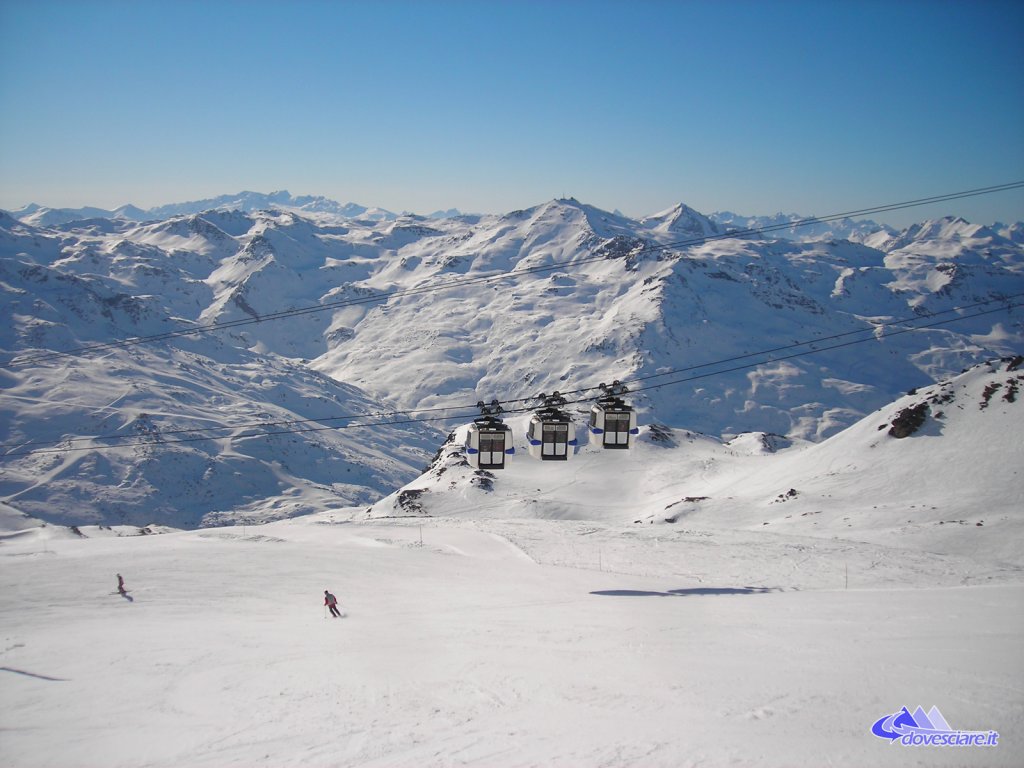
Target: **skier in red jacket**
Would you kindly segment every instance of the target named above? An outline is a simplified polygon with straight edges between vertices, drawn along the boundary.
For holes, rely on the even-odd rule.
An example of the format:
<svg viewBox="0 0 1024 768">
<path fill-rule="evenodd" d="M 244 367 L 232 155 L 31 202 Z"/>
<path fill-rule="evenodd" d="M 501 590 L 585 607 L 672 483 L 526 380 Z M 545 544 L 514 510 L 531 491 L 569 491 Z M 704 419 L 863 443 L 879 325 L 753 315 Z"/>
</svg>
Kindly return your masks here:
<svg viewBox="0 0 1024 768">
<path fill-rule="evenodd" d="M 340 617 L 340 613 L 337 607 L 337 598 L 326 589 L 324 593 L 325 597 L 324 604 L 328 607 L 333 617 Z"/>
</svg>

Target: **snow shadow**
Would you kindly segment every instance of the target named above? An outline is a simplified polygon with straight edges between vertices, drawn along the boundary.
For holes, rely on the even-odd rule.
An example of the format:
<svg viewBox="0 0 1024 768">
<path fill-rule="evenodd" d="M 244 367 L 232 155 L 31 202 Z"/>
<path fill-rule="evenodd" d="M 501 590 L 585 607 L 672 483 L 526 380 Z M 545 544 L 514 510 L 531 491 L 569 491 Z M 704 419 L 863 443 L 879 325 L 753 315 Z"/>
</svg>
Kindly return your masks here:
<svg viewBox="0 0 1024 768">
<path fill-rule="evenodd" d="M 779 587 L 750 587 L 730 588 L 699 587 L 695 588 L 676 589 L 663 592 L 640 590 L 609 590 L 593 591 L 589 594 L 603 596 L 636 597 L 696 596 L 737 595 L 761 594 L 784 591 Z"/>
<path fill-rule="evenodd" d="M 53 681 L 64 682 L 68 680 L 61 678 L 57 678 L 8 667 L 2 666 L 0 670 L 48 681 Z"/>
</svg>

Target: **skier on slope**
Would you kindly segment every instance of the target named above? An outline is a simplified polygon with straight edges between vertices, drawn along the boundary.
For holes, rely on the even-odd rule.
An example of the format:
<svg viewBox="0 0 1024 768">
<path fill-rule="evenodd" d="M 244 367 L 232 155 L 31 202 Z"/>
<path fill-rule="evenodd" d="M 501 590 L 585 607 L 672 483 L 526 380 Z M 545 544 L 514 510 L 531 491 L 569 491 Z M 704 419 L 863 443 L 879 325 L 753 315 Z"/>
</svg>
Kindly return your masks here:
<svg viewBox="0 0 1024 768">
<path fill-rule="evenodd" d="M 329 607 L 329 609 L 333 617 L 340 617 L 340 613 L 337 607 L 337 598 L 326 589 L 324 593 L 325 596 L 324 605 Z"/>
<path fill-rule="evenodd" d="M 116 574 L 118 582 L 118 593 L 122 595 L 126 595 L 126 591 L 124 585 L 124 581 L 122 575 L 118 573 Z"/>
</svg>

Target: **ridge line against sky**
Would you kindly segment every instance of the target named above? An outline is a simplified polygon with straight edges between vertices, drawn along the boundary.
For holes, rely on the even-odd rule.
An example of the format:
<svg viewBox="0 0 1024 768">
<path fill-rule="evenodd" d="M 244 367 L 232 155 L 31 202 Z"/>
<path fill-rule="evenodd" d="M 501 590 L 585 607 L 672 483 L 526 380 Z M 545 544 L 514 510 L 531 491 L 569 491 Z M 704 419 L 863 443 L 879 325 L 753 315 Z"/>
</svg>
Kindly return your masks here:
<svg viewBox="0 0 1024 768">
<path fill-rule="evenodd" d="M 1024 175 L 1024 2 L 994 0 L 985 3 L 752 1 L 522 2 L 355 3 L 234 1 L 2 0 L 0 9 L 0 190 L 0 208 L 17 209 L 33 201 L 51 207 L 148 207 L 212 197 L 241 189 L 280 190 L 420 214 L 449 208 L 499 214 L 567 195 L 638 219 L 683 202 L 704 213 L 729 210 L 748 215 L 796 212 L 805 216 L 995 184 Z M 978 223 L 1024 220 L 1024 190 L 879 217 L 893 227 L 953 213 Z"/>
</svg>

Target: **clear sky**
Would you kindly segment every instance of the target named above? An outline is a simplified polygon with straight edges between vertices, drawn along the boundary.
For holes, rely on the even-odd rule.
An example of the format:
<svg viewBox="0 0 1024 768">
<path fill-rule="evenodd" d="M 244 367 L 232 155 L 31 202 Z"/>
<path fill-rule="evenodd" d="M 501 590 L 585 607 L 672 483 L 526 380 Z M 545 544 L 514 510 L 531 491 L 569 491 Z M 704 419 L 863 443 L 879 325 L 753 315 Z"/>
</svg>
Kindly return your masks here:
<svg viewBox="0 0 1024 768">
<path fill-rule="evenodd" d="M 474 212 L 506 212 L 563 196 L 641 217 L 682 201 L 703 212 L 827 214 L 1024 179 L 1024 2 L 1017 0 L 699 2 L 631 1 L 402 2 L 173 0 L 0 0 L 0 208 L 14 209 L 33 202 L 55 207 L 158 205 L 247 190 L 322 195 L 344 202 L 424 213 L 451 207 Z M 1024 219 L 1024 190 L 875 217 L 897 225 L 952 212 L 981 223 Z"/>
</svg>

